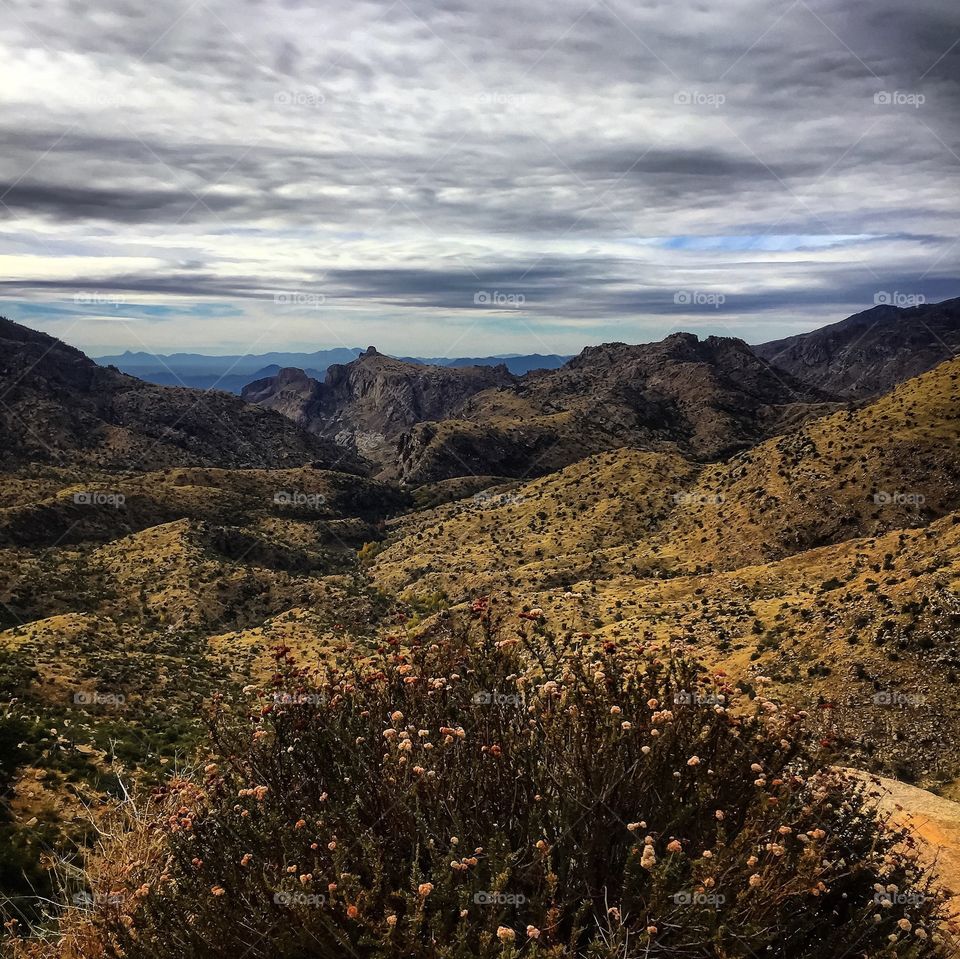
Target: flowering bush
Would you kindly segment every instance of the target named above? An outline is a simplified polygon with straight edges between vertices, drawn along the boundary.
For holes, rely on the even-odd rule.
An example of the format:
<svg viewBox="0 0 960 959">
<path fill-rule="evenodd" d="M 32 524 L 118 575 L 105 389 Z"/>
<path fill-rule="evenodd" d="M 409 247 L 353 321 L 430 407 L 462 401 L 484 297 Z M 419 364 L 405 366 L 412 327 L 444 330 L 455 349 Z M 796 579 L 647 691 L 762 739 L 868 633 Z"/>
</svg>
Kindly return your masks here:
<svg viewBox="0 0 960 959">
<path fill-rule="evenodd" d="M 612 957 L 830 957 L 947 955 L 936 931 L 941 902 L 911 854 L 909 840 L 880 823 L 861 784 L 821 767 L 801 749 L 803 716 L 758 696 L 752 701 L 719 676 L 709 677 L 686 661 L 664 661 L 610 644 L 595 649 L 551 637 L 541 617 L 500 620 L 480 601 L 468 625 L 447 616 L 417 637 L 392 638 L 368 661 L 306 674 L 279 648 L 273 687 L 246 690 L 246 701 L 218 700 L 211 721 L 214 754 L 196 778 L 172 780 L 157 798 L 158 811 L 113 849 L 97 881 L 92 912 L 64 923 L 82 956 L 169 957 Z"/>
</svg>

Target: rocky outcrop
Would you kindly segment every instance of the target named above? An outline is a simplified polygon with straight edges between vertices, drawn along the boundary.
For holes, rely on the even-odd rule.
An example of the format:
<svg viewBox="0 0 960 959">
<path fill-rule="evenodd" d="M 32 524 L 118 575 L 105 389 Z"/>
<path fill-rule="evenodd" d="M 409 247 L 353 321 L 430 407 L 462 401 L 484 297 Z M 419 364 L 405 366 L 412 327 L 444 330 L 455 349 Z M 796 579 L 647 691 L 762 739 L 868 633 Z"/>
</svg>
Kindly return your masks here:
<svg viewBox="0 0 960 959">
<path fill-rule="evenodd" d="M 658 343 L 641 345 L 614 343 L 588 348 L 560 369 L 514 377 L 504 366 L 455 368 L 420 366 L 387 357 L 370 348 L 350 364 L 330 367 L 322 384 L 294 370 L 248 385 L 243 395 L 247 399 L 283 413 L 308 430 L 334 439 L 379 462 L 384 474 L 414 484 L 467 475 L 532 476 L 563 467 L 595 452 L 627 446 L 645 449 L 677 449 L 699 459 L 714 459 L 757 442 L 813 414 L 831 409 L 830 396 L 772 368 L 739 339 L 675 334 Z"/>
<path fill-rule="evenodd" d="M 753 347 L 755 353 L 805 382 L 850 399 L 868 398 L 886 392 L 898 384 L 923 373 L 960 352 L 960 297 L 936 304 L 925 304 L 907 308 L 882 305 L 817 330 Z"/>
<path fill-rule="evenodd" d="M 514 386 L 517 380 L 504 366 L 442 367 L 408 363 L 382 354 L 370 346 L 352 363 L 329 366 L 323 382 L 311 379 L 300 371 L 283 370 L 275 377 L 250 383 L 243 391 L 243 399 L 282 413 L 316 435 L 328 438 L 387 464 L 394 463 L 397 441 L 404 432 L 425 421 L 441 421 L 453 417 L 466 399 L 483 390 Z"/>
<path fill-rule="evenodd" d="M 807 418 L 836 408 L 832 397 L 768 366 L 741 340 L 713 337 L 703 340 L 682 332 L 657 343 L 638 346 L 616 343 L 587 348 L 562 369 L 524 376 L 511 391 L 483 391 L 464 403 L 457 421 L 419 424 L 402 437 L 399 446 L 398 473 L 405 481 L 414 483 L 473 473 L 520 477 L 543 475 L 597 452 L 624 447 L 652 450 L 676 449 L 698 460 L 715 459 L 752 445 Z"/>
</svg>

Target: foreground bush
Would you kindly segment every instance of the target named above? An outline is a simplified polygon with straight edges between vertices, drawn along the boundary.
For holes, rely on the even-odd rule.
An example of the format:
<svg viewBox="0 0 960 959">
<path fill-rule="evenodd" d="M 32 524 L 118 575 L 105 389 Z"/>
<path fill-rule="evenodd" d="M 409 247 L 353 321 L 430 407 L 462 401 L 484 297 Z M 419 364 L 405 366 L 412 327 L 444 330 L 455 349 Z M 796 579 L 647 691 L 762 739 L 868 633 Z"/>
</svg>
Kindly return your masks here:
<svg viewBox="0 0 960 959">
<path fill-rule="evenodd" d="M 372 662 L 307 676 L 280 651 L 273 687 L 249 690 L 249 702 L 218 702 L 211 722 L 215 756 L 195 780 L 175 780 L 157 797 L 156 812 L 111 850 L 91 891 L 91 912 L 64 917 L 62 955 L 158 957 L 615 957 L 851 957 L 947 955 L 934 930 L 940 904 L 899 836 L 878 822 L 857 782 L 817 767 L 800 749 L 802 717 L 698 674 L 693 667 L 607 646 L 593 653 L 554 641 L 532 614 L 506 629 L 478 602 L 472 627 L 441 624 L 416 640 L 392 640 Z"/>
</svg>

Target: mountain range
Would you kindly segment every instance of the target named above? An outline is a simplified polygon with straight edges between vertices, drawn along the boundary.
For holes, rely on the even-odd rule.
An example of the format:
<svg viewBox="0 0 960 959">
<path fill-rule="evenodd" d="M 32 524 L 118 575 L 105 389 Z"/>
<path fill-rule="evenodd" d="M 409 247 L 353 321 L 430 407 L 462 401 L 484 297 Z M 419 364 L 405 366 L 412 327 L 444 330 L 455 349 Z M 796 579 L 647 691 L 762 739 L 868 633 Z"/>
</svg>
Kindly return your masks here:
<svg viewBox="0 0 960 959">
<path fill-rule="evenodd" d="M 262 354 L 216 355 L 183 353 L 171 354 L 153 354 L 141 351 L 93 358 L 101 365 L 110 366 L 151 383 L 159 385 L 221 390 L 239 395 L 248 383 L 276 374 L 283 368 L 303 369 L 309 376 L 321 379 L 330 365 L 348 363 L 362 353 L 361 348 L 336 348 L 309 353 L 275 352 Z M 520 375 L 535 369 L 555 369 L 568 360 L 568 356 L 534 354 L 524 355 L 505 354 L 501 356 L 487 357 L 434 358 L 404 357 L 404 361 L 412 364 L 449 367 L 506 365 L 512 373 Z"/>
<path fill-rule="evenodd" d="M 416 646 L 432 630 L 496 602 L 508 628 L 575 643 L 585 660 L 603 648 L 668 658 L 686 654 L 792 717 L 802 710 L 826 763 L 876 771 L 921 786 L 960 818 L 960 641 L 960 357 L 954 357 L 960 300 L 920 310 L 880 308 L 787 341 L 752 348 L 739 339 L 676 333 L 657 343 L 590 346 L 558 368 L 515 373 L 505 363 L 442 367 L 386 356 L 371 347 L 311 373 L 284 365 L 248 385 L 242 395 L 151 384 L 93 361 L 52 337 L 0 320 L 0 697 L 17 705 L 6 741 L 1 736 L 0 891 L 51 897 L 50 850 L 72 857 L 90 841 L 89 810 L 107 808 L 135 780 L 155 789 L 186 756 L 207 755 L 202 706 L 216 701 L 231 709 L 276 674 L 279 651 L 305 670 Z"/>
<path fill-rule="evenodd" d="M 372 348 L 348 364 L 331 366 L 322 382 L 290 369 L 248 385 L 242 398 L 283 413 L 309 432 L 342 443 L 382 465 L 382 475 L 415 484 L 462 475 L 524 476 L 549 472 L 597 451 L 625 446 L 680 450 L 699 458 L 712 458 L 745 446 L 809 416 L 827 411 L 834 397 L 769 366 L 738 339 L 711 337 L 701 341 L 691 334 L 674 334 L 660 343 L 635 346 L 616 344 L 588 348 L 560 369 L 515 376 L 504 366 L 447 368 L 421 366 L 384 356 Z"/>
</svg>

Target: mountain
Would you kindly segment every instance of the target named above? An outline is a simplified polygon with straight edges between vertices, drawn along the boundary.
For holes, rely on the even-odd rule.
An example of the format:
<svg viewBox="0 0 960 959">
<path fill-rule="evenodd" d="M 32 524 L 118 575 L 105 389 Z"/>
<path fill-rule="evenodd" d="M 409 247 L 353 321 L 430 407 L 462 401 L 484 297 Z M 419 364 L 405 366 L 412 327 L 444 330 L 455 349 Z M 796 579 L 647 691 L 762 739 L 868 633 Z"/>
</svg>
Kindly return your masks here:
<svg viewBox="0 0 960 959">
<path fill-rule="evenodd" d="M 242 395 L 245 400 L 278 411 L 316 435 L 335 439 L 340 443 L 387 464 L 393 460 L 396 440 L 414 424 L 427 420 L 444 419 L 457 410 L 466 398 L 482 390 L 513 385 L 517 379 L 503 366 L 443 367 L 414 364 L 386 356 L 371 347 L 350 364 L 330 366 L 322 383 L 300 370 L 284 369 L 274 376 L 248 384 Z"/>
<path fill-rule="evenodd" d="M 453 359 L 440 357 L 434 358 L 402 357 L 403 361 L 407 362 L 450 367 L 481 366 L 491 366 L 504 365 L 512 374 L 521 375 L 537 370 L 552 370 L 562 366 L 572 357 L 553 354 L 530 354 L 528 355 L 508 355 L 485 357 L 462 357 Z"/>
<path fill-rule="evenodd" d="M 248 383 L 274 375 L 282 368 L 299 368 L 318 381 L 323 378 L 329 365 L 349 363 L 363 352 L 358 348 L 336 348 L 311 353 L 287 352 L 219 356 L 213 355 L 181 353 L 167 355 L 128 351 L 123 354 L 94 358 L 102 366 L 113 366 L 121 371 L 158 385 L 183 386 L 200 389 L 218 389 L 239 395 Z M 512 374 L 521 375 L 535 369 L 554 369 L 563 365 L 570 357 L 555 355 L 530 354 L 472 358 L 423 357 L 404 357 L 402 361 L 413 364 L 448 367 L 491 366 L 505 365 Z"/>
<path fill-rule="evenodd" d="M 846 398 L 860 399 L 882 394 L 897 384 L 922 373 L 960 352 L 960 297 L 948 301 L 905 308 L 883 305 L 851 316 L 837 323 L 803 334 L 754 346 L 754 351 L 772 364 L 805 382 Z"/>
<path fill-rule="evenodd" d="M 158 385 L 186 387 L 205 390 L 218 390 L 239 395 L 247 384 L 252 381 L 275 375 L 283 368 L 275 363 L 263 367 L 251 373 L 230 374 L 216 373 L 178 373 L 161 370 L 140 374 L 132 373 L 145 381 Z M 305 371 L 312 377 L 321 378 L 325 371 L 309 368 Z"/>
<path fill-rule="evenodd" d="M 398 470 L 406 482 L 417 483 L 466 474 L 512 476 L 539 475 L 565 466 L 592 453 L 626 446 L 654 450 L 677 450 L 700 460 L 717 458 L 766 438 L 813 414 L 828 411 L 833 397 L 772 368 L 738 339 L 712 337 L 701 341 L 694 335 L 680 333 L 653 344 L 631 345 L 616 343 L 587 348 L 559 370 L 528 374 L 508 389 L 488 390 L 466 400 L 450 420 L 417 424 L 400 439 Z"/>
<path fill-rule="evenodd" d="M 366 468 L 362 460 L 343 448 L 301 430 L 277 414 L 250 405 L 224 393 L 155 386 L 95 363 L 81 352 L 52 337 L 0 318 L 0 464 L 7 468 L 33 461 L 93 465 L 110 468 L 151 469 L 171 466 L 208 465 L 267 468 L 316 462 L 328 467 L 355 472 Z"/>
<path fill-rule="evenodd" d="M 272 352 L 263 354 L 213 355 L 188 353 L 162 354 L 128 351 L 123 354 L 93 358 L 101 365 L 112 365 L 125 372 L 145 378 L 147 374 L 162 372 L 174 375 L 249 375 L 269 366 L 285 367 L 292 366 L 322 370 L 333 363 L 346 363 L 360 355 L 361 348 L 336 348 L 312 352 Z"/>
<path fill-rule="evenodd" d="M 884 305 L 854 315 L 837 323 L 806 333 L 753 346 L 755 354 L 807 384 L 844 399 L 862 399 L 877 395 L 955 355 L 960 348 L 960 298 L 906 308 Z M 296 368 L 321 381 L 330 365 L 347 365 L 361 354 L 360 348 L 336 348 L 311 352 L 283 352 L 221 356 L 181 353 L 167 355 L 133 352 L 95 358 L 103 366 L 109 365 L 154 384 L 223 390 L 239 395 L 248 383 L 274 375 L 282 368 Z M 516 377 L 540 370 L 557 370 L 572 358 L 555 354 L 531 354 L 478 357 L 403 357 L 399 360 L 411 364 L 446 367 L 503 366 Z"/>
<path fill-rule="evenodd" d="M 278 411 L 310 431 L 348 445 L 381 463 L 384 476 L 396 476 L 413 485 L 467 475 L 524 476 L 552 471 L 598 451 L 626 446 L 648 449 L 675 449 L 701 459 L 716 458 L 775 434 L 807 416 L 830 409 L 831 396 L 772 368 L 738 339 L 710 337 L 702 341 L 692 334 L 674 334 L 659 343 L 631 346 L 619 342 L 586 349 L 560 369 L 514 376 L 504 367 L 423 367 L 370 350 L 348 365 L 331 367 L 322 385 L 299 370 L 288 370 L 248 385 L 242 394 L 246 400 Z"/>
<path fill-rule="evenodd" d="M 360 348 L 336 348 L 312 352 L 274 352 L 255 355 L 249 354 L 224 356 L 186 353 L 161 354 L 128 351 L 122 354 L 95 358 L 95 362 L 103 366 L 111 366 L 155 385 L 180 386 L 206 390 L 216 389 L 240 395 L 243 387 L 251 381 L 273 375 L 282 368 L 296 367 L 308 370 L 311 375 L 321 378 L 329 365 L 348 362 L 360 355 Z"/>
</svg>

